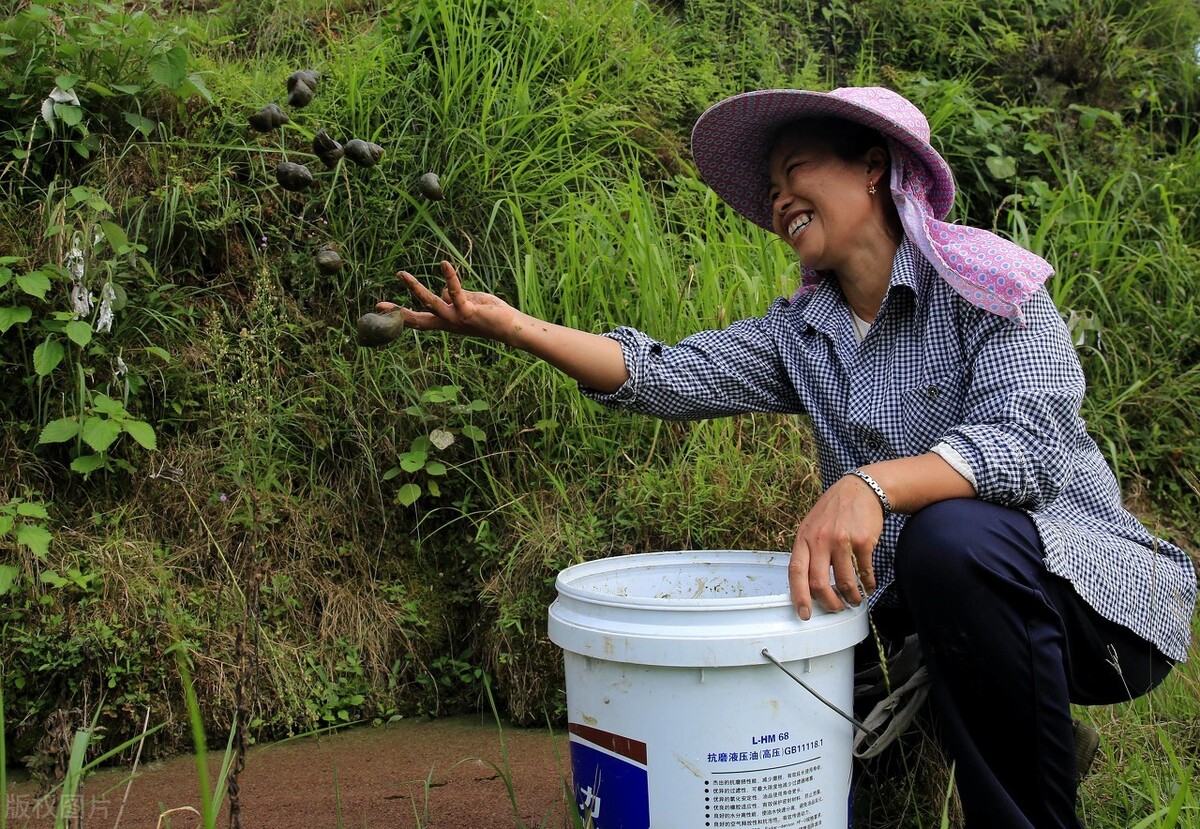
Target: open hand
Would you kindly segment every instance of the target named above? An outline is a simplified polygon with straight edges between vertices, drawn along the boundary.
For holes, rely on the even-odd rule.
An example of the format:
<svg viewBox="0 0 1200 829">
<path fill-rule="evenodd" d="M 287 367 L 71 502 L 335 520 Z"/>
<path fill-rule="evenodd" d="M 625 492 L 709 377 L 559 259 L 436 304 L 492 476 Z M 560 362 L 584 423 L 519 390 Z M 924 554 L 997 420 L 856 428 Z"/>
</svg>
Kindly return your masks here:
<svg viewBox="0 0 1200 829">
<path fill-rule="evenodd" d="M 502 300 L 488 293 L 465 291 L 454 267 L 447 261 L 442 261 L 441 266 L 446 285 L 440 296 L 430 291 L 411 273 L 400 271 L 397 275 L 404 283 L 418 304 L 424 307 L 426 311 L 415 311 L 390 302 L 379 302 L 375 308 L 382 313 L 401 312 L 406 327 L 422 330 L 442 330 L 454 333 L 505 341 L 516 328 L 517 311 Z"/>
</svg>

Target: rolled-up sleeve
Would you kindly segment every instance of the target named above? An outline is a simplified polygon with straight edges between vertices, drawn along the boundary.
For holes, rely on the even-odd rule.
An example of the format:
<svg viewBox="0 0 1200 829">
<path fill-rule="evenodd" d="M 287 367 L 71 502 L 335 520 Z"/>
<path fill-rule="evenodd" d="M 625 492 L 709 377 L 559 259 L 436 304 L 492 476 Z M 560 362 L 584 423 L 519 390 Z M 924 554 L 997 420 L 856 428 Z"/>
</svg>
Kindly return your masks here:
<svg viewBox="0 0 1200 829">
<path fill-rule="evenodd" d="M 1085 390 L 1083 372 L 1066 328 L 1047 294 L 1040 290 L 1023 306 L 1027 328 L 996 318 L 974 327 L 979 339 L 966 343 L 968 352 L 974 353 L 960 426 L 951 429 L 940 439 L 964 459 L 974 475 L 978 497 L 1004 505 L 1032 510 L 1044 509 L 1070 482 L 1079 433 L 1078 417 Z"/>
<path fill-rule="evenodd" d="M 779 353 L 777 331 L 786 321 L 787 301 L 777 300 L 765 317 L 739 321 L 725 329 L 695 333 L 673 346 L 666 346 L 634 328 L 622 327 L 604 335 L 620 342 L 629 379 L 613 393 L 603 393 L 581 386 L 581 393 L 604 405 L 673 420 L 712 418 L 752 411 L 798 413 L 803 410 Z"/>
</svg>

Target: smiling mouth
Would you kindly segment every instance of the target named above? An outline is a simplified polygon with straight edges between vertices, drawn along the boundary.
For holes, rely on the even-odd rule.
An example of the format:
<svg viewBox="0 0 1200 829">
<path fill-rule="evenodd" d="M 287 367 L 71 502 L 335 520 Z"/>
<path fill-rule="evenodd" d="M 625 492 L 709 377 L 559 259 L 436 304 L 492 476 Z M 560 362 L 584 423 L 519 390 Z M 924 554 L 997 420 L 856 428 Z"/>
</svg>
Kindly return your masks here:
<svg viewBox="0 0 1200 829">
<path fill-rule="evenodd" d="M 804 213 L 799 215 L 788 225 L 787 230 L 789 238 L 794 239 L 812 222 L 812 213 Z"/>
</svg>

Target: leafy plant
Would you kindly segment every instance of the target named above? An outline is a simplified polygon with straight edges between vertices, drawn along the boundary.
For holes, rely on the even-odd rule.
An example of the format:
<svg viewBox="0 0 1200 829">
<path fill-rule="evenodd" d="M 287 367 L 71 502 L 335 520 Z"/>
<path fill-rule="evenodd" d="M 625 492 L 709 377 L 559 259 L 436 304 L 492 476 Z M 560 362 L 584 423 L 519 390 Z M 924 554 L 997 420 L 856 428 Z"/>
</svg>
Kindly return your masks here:
<svg viewBox="0 0 1200 829">
<path fill-rule="evenodd" d="M 34 0 L 0 23 L 0 87 L 10 91 L 0 102 L 0 138 L 12 159 L 44 176 L 71 168 L 71 160 L 89 160 L 101 149 L 103 135 L 119 140 L 133 133 L 147 138 L 156 128 L 162 102 L 199 95 L 212 101 L 200 73 L 193 69 L 184 29 L 164 25 L 161 13 L 147 7 L 128 11 L 123 5 L 97 0 Z"/>
<path fill-rule="evenodd" d="M 459 435 L 477 444 L 486 439 L 486 432 L 471 421 L 471 415 L 486 411 L 491 407 L 485 400 L 471 399 L 461 403 L 457 401 L 462 387 L 451 384 L 424 390 L 420 396 L 420 402 L 406 408 L 405 413 L 419 419 L 432 428 L 429 432 L 414 438 L 407 451 L 398 456 L 399 464 L 382 472 L 382 480 L 390 480 L 405 473 L 411 478 L 400 486 L 395 496 L 396 502 L 404 506 L 411 506 L 427 491 L 433 498 L 442 495 L 438 479 L 447 475 L 448 469 L 445 463 L 432 457 L 434 452 L 443 452 L 453 445 Z"/>
</svg>

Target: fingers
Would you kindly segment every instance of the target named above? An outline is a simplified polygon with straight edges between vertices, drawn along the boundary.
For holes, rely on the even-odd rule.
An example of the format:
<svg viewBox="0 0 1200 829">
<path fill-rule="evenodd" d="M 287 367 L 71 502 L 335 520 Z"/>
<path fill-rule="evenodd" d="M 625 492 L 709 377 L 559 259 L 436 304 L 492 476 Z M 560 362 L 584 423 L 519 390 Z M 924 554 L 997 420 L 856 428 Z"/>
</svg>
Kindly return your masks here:
<svg viewBox="0 0 1200 829">
<path fill-rule="evenodd" d="M 850 605 L 856 607 L 861 604 L 863 597 L 859 589 L 857 569 L 855 555 L 848 539 L 843 550 L 833 557 L 833 570 L 837 593 Z"/>
<path fill-rule="evenodd" d="M 863 589 L 867 595 L 873 594 L 876 589 L 876 581 L 873 566 L 873 550 L 869 549 L 863 554 L 855 553 L 859 579 Z"/>
<path fill-rule="evenodd" d="M 809 565 L 810 557 L 808 548 L 802 537 L 798 534 L 789 563 L 788 575 L 790 594 L 799 616 L 806 621 L 810 619 L 812 614 L 812 600 L 809 585 Z"/>
<path fill-rule="evenodd" d="M 415 299 L 432 313 L 439 315 L 447 308 L 447 304 L 440 298 L 423 285 L 415 276 L 405 271 L 400 271 L 397 275 L 405 284 Z"/>
</svg>

